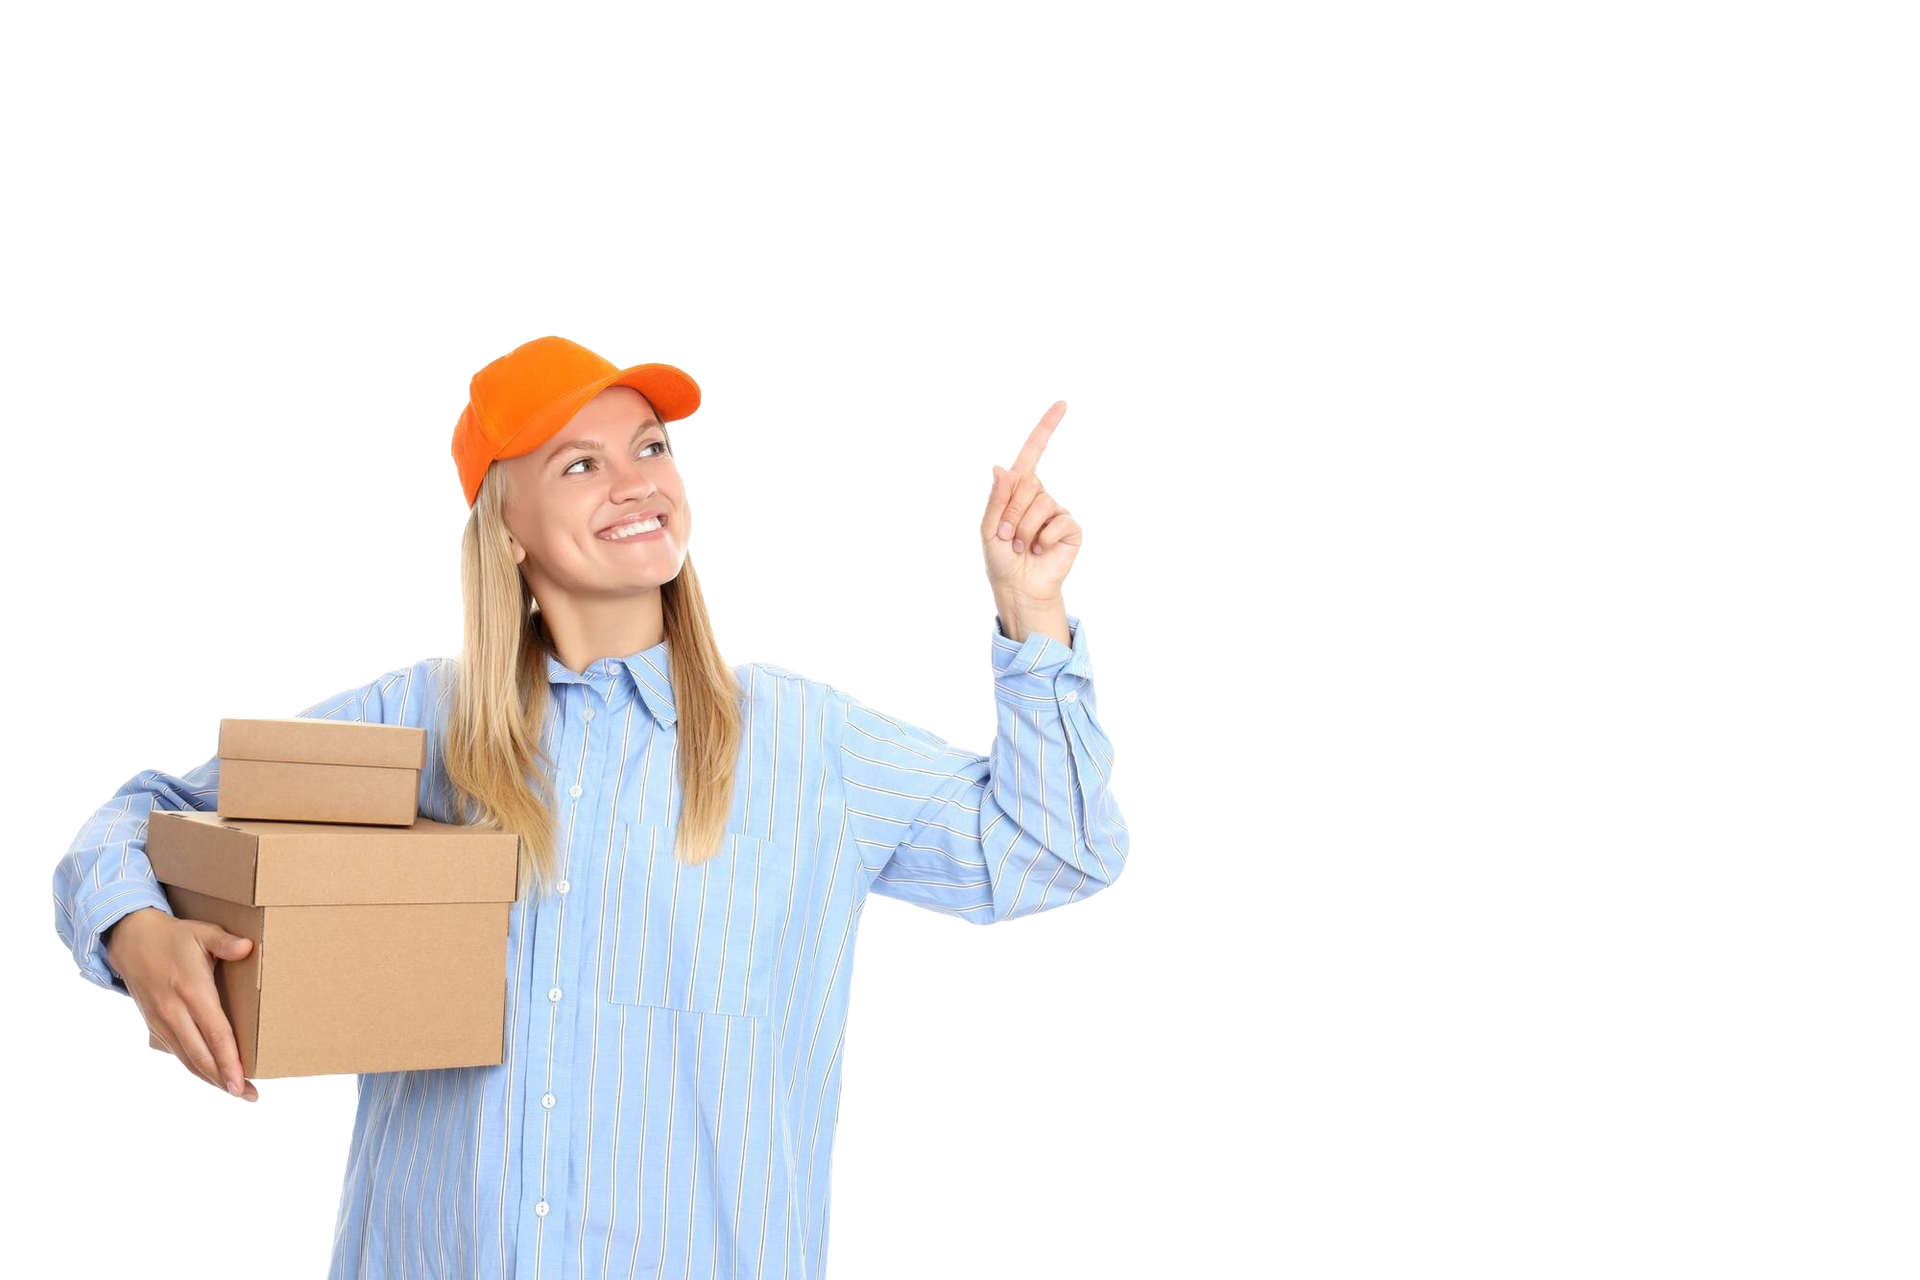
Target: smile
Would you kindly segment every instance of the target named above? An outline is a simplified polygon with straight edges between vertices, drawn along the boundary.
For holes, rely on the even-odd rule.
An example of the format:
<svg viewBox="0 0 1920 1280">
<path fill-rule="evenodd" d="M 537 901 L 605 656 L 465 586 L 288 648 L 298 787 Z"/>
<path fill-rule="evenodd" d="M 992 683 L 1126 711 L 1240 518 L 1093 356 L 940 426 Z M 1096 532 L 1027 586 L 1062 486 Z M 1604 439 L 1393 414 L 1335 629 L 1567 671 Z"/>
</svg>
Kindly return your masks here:
<svg viewBox="0 0 1920 1280">
<path fill-rule="evenodd" d="M 664 517 L 654 517 L 621 525 L 609 531 L 596 535 L 601 541 L 623 541 L 647 538 L 660 532 L 664 526 Z"/>
</svg>

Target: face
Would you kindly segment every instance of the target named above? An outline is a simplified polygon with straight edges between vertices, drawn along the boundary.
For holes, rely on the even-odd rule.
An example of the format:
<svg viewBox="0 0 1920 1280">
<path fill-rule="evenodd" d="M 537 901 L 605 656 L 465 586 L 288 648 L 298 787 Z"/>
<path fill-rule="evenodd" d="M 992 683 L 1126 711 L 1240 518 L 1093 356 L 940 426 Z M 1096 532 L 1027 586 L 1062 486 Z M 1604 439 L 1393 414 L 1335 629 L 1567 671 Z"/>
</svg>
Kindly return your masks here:
<svg viewBox="0 0 1920 1280">
<path fill-rule="evenodd" d="M 544 609 L 557 592 L 582 597 L 614 597 L 652 590 L 677 576 L 687 552 L 693 518 L 663 426 L 645 397 L 631 387 L 617 386 L 603 390 L 550 439 L 530 453 L 493 463 L 508 470 L 502 508 L 515 558 Z M 607 535 L 642 514 L 658 514 L 664 522 L 658 530 L 615 539 Z"/>
</svg>

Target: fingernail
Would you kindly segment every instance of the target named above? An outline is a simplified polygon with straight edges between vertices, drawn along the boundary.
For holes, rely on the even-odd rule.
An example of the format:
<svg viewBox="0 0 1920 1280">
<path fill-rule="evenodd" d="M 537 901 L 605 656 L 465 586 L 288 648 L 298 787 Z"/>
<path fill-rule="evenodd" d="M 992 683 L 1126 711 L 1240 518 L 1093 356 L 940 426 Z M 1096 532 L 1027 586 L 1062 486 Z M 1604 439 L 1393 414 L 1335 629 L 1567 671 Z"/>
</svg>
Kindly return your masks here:
<svg viewBox="0 0 1920 1280">
<path fill-rule="evenodd" d="M 241 1086 L 233 1081 L 228 1081 L 226 1087 L 229 1093 L 235 1096 L 240 1096 L 242 1092 Z"/>
<path fill-rule="evenodd" d="M 1012 544 L 1012 548 L 1016 553 L 1020 553 L 1023 549 L 1023 540 L 1015 539 Z"/>
<path fill-rule="evenodd" d="M 998 533 L 1001 538 L 1010 538 L 1014 531 L 1014 526 L 1009 522 L 1004 521 L 999 526 Z"/>
</svg>

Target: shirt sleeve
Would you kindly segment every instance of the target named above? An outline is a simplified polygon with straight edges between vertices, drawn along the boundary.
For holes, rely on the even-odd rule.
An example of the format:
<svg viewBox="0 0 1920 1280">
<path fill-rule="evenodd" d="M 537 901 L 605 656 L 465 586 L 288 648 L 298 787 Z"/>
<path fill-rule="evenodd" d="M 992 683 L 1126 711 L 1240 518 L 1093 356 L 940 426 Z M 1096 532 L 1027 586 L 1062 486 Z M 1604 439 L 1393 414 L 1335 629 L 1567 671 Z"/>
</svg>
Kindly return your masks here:
<svg viewBox="0 0 1920 1280">
<path fill-rule="evenodd" d="M 982 756 L 840 693 L 844 712 L 839 753 L 848 824 L 870 891 L 983 925 L 1056 908 L 1089 896 L 1115 881 L 1126 863 L 1129 835 L 1111 788 L 1114 748 L 1097 720 L 1087 634 L 1077 617 L 1068 617 L 1070 645 L 1037 631 L 1017 643 L 1008 638 L 994 617 L 991 653 L 998 729 L 989 754 Z"/>
<path fill-rule="evenodd" d="M 100 986 L 125 994 L 128 989 L 108 964 L 101 935 L 125 915 L 148 906 L 171 913 L 165 894 L 155 879 L 145 851 L 149 814 L 155 810 L 217 812 L 220 764 L 218 755 L 179 775 L 148 768 L 127 781 L 87 819 L 56 867 L 52 879 L 55 931 L 71 951 L 81 976 Z M 427 659 L 335 695 L 300 712 L 296 718 L 422 725 L 430 703 L 444 698 L 444 687 L 430 699 L 427 695 L 445 660 Z M 422 770 L 422 800 L 442 787 L 434 744 L 429 741 L 428 766 Z"/>
</svg>

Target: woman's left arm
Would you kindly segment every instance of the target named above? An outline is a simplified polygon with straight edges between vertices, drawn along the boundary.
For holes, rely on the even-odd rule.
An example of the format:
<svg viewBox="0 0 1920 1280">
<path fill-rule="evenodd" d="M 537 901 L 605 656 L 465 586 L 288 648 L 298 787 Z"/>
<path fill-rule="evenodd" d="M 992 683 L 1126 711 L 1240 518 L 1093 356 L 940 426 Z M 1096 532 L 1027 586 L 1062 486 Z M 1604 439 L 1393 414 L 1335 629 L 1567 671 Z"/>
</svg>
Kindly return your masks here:
<svg viewBox="0 0 1920 1280">
<path fill-rule="evenodd" d="M 858 852 L 867 890 L 983 925 L 1052 909 L 1089 896 L 1113 882 L 1126 864 L 1129 834 L 1112 790 L 1114 747 L 1097 719 L 1086 630 L 1077 617 L 1068 618 L 1069 644 L 1034 629 L 1016 644 L 997 619 L 991 645 L 997 733 L 988 755 L 960 748 L 928 730 L 876 710 L 837 690 L 835 725 L 848 835 Z"/>
<path fill-rule="evenodd" d="M 1029 436 L 1012 470 L 998 468 L 980 530 L 990 583 L 999 612 L 991 645 L 998 732 L 988 756 L 951 747 L 943 738 L 842 696 L 838 753 L 849 825 L 871 891 L 984 924 L 1051 909 L 1088 896 L 1116 879 L 1127 860 L 1128 833 L 1111 790 L 1114 748 L 1096 719 L 1089 648 L 1084 627 L 1065 610 L 1061 586 L 1082 541 L 1082 528 L 1039 482 L 1036 469 L 1044 445 L 1066 409 L 1057 401 Z"/>
</svg>

